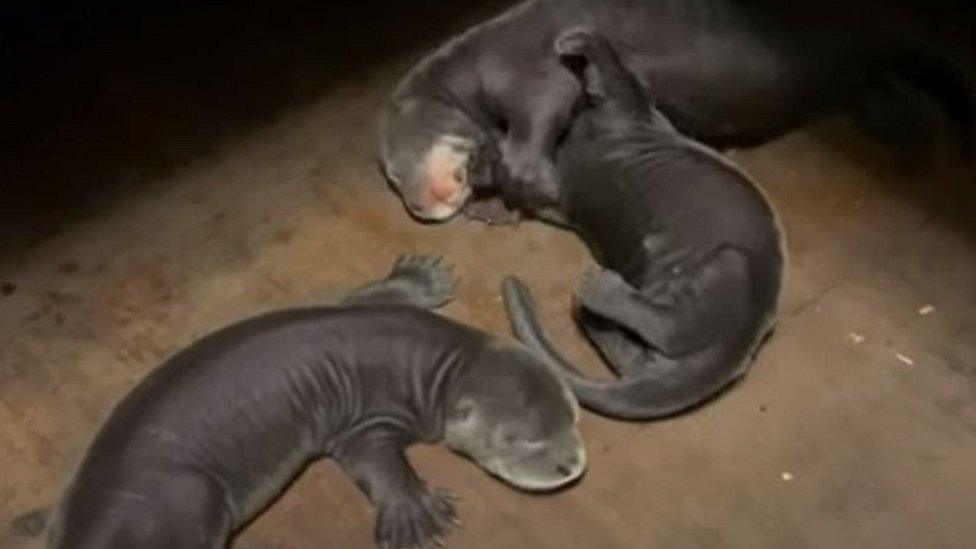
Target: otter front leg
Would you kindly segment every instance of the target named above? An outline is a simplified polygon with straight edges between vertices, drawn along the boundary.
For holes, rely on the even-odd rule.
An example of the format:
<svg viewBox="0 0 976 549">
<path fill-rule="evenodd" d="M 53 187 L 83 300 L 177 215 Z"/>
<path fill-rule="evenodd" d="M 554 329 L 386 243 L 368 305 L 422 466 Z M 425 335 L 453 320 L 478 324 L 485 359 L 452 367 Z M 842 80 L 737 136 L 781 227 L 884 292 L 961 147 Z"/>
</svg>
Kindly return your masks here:
<svg viewBox="0 0 976 549">
<path fill-rule="evenodd" d="M 530 213 L 541 208 L 552 207 L 558 203 L 559 191 L 558 176 L 547 147 L 542 145 L 507 140 L 501 144 L 502 160 L 506 176 L 502 184 L 502 197 L 505 205 Z"/>
<path fill-rule="evenodd" d="M 441 307 L 452 299 L 457 282 L 452 265 L 445 263 L 440 256 L 420 255 L 403 255 L 398 258 L 391 273 L 387 278 L 364 286 L 354 291 L 341 301 L 341 305 L 384 304 L 407 304 L 430 309 L 435 309 Z"/>
<path fill-rule="evenodd" d="M 377 546 L 384 549 L 394 549 L 424 547 L 442 543 L 442 538 L 450 526 L 458 524 L 456 512 L 451 500 L 455 497 L 443 491 L 429 489 L 416 474 L 406 459 L 404 451 L 406 445 L 403 438 L 396 433 L 383 431 L 368 431 L 355 440 L 347 441 L 333 456 L 345 472 L 356 484 L 378 511 L 374 535 Z"/>
<path fill-rule="evenodd" d="M 557 206 L 559 198 L 559 178 L 553 162 L 558 140 L 569 128 L 580 93 L 580 85 L 570 73 L 553 61 L 552 66 L 548 68 L 537 78 L 526 83 L 509 109 L 508 132 L 499 144 L 502 195 L 508 206 L 528 211 Z"/>
</svg>

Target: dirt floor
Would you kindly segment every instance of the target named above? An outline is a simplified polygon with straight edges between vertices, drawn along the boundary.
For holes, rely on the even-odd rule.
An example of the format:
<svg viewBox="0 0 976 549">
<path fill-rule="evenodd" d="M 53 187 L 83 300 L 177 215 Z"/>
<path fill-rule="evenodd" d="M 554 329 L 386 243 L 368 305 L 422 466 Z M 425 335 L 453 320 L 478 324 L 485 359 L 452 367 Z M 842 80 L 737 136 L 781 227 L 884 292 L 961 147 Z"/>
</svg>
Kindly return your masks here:
<svg viewBox="0 0 976 549">
<path fill-rule="evenodd" d="M 555 496 L 535 497 L 515 492 L 440 447 L 417 447 L 410 457 L 425 479 L 458 492 L 464 528 L 450 535 L 449 546 L 466 548 L 529 547 L 968 547 L 976 537 L 976 226 L 972 218 L 974 174 L 940 158 L 937 170 L 909 171 L 837 121 L 792 134 L 761 148 L 732 154 L 766 188 L 788 231 L 790 261 L 778 330 L 743 383 L 702 409 L 675 419 L 644 424 L 613 422 L 585 413 L 582 422 L 591 463 L 582 483 Z M 497 288 L 504 274 L 520 275 L 534 291 L 556 343 L 595 376 L 605 371 L 570 321 L 570 294 L 592 259 L 576 237 L 536 223 L 501 229 L 461 220 L 438 227 L 412 222 L 375 167 L 374 115 L 406 64 L 405 57 L 333 86 L 325 97 L 286 110 L 129 192 L 123 188 L 110 204 L 0 264 L 0 548 L 36 547 L 40 544 L 7 525 L 25 511 L 52 506 L 100 422 L 120 397 L 167 355 L 220 325 L 269 309 L 327 301 L 361 282 L 384 275 L 397 255 L 406 252 L 440 253 L 456 263 L 462 284 L 445 314 L 496 333 L 508 332 Z M 366 501 L 330 462 L 314 464 L 281 499 L 234 542 L 240 549 L 371 546 L 373 515 Z"/>
</svg>

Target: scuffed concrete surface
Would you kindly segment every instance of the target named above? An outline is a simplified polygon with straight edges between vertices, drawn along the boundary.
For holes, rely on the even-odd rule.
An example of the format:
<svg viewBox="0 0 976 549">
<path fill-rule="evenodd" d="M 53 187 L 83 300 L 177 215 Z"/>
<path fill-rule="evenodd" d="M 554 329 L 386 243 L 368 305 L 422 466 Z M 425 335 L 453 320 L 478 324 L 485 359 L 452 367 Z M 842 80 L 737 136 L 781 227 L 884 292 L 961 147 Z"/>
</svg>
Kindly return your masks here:
<svg viewBox="0 0 976 549">
<path fill-rule="evenodd" d="M 457 491 L 464 528 L 448 537 L 449 546 L 469 548 L 522 547 L 968 547 L 976 535 L 976 253 L 972 208 L 974 175 L 944 160 L 937 171 L 910 171 L 858 139 L 841 123 L 824 123 L 758 149 L 732 155 L 765 187 L 786 224 L 791 255 L 780 326 L 743 383 L 697 412 L 671 420 L 644 424 L 612 422 L 584 413 L 583 426 L 591 469 L 580 485 L 556 495 L 537 497 L 516 493 L 441 447 L 417 447 L 410 457 L 428 482 Z M 605 375 L 603 367 L 576 331 L 569 314 L 570 293 L 592 260 L 574 236 L 535 223 L 497 229 L 461 220 L 439 227 L 413 223 L 379 176 L 374 159 L 374 115 L 404 65 L 379 68 L 357 82 L 337 85 L 319 102 L 294 109 L 245 136 L 227 140 L 214 151 L 115 203 L 0 266 L 0 471 L 0 548 L 39 546 L 7 527 L 21 512 L 52 505 L 92 436 L 115 402 L 164 357 L 212 329 L 264 310 L 330 300 L 348 288 L 385 274 L 396 256 L 405 252 L 441 253 L 456 263 L 461 280 L 457 297 L 444 314 L 495 332 L 508 333 L 497 287 L 505 274 L 521 275 L 537 296 L 547 326 L 562 349 L 594 375 Z M 242 549 L 370 546 L 374 516 L 362 495 L 327 461 L 314 464 L 282 498 L 234 543 Z"/>
</svg>

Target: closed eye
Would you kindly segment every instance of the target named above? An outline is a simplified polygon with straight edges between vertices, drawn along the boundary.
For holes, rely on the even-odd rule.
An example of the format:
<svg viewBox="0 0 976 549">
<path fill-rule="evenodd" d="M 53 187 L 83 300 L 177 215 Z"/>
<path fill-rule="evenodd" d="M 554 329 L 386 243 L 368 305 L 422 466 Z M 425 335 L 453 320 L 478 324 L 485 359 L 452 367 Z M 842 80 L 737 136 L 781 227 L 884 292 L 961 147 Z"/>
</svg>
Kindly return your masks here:
<svg viewBox="0 0 976 549">
<path fill-rule="evenodd" d="M 512 446 L 517 446 L 524 449 L 535 450 L 543 447 L 547 442 L 543 439 L 528 439 L 513 433 L 509 433 L 502 436 L 505 444 Z"/>
<path fill-rule="evenodd" d="M 533 440 L 524 439 L 515 444 L 525 449 L 532 451 L 536 451 L 546 446 L 547 442 L 545 439 Z"/>
</svg>

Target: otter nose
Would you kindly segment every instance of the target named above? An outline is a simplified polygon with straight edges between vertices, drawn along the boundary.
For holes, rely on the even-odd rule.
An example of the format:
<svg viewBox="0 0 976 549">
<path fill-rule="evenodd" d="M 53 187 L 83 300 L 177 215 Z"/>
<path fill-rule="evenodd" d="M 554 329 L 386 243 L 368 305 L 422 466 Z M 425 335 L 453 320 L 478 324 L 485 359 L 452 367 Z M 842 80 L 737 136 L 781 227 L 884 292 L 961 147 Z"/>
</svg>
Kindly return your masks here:
<svg viewBox="0 0 976 549">
<path fill-rule="evenodd" d="M 457 192 L 457 186 L 451 182 L 442 179 L 438 179 L 431 182 L 428 193 L 433 202 L 439 202 L 443 203 L 448 202 L 456 196 Z"/>
</svg>

